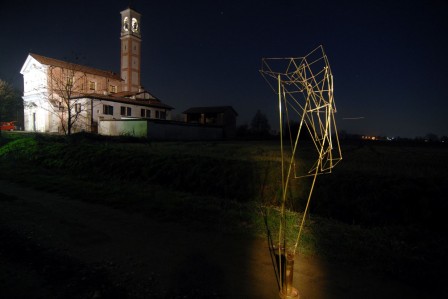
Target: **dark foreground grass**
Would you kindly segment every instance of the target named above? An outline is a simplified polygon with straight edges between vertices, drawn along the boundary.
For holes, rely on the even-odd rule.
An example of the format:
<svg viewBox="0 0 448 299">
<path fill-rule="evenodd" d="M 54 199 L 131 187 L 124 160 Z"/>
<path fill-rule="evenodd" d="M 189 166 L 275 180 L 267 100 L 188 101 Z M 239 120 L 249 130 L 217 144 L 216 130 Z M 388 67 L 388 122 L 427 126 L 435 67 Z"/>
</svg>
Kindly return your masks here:
<svg viewBox="0 0 448 299">
<path fill-rule="evenodd" d="M 123 140 L 76 136 L 74 140 L 58 137 L 13 134 L 2 140 L 0 151 L 0 178 L 10 180 L 39 189 L 64 195 L 77 200 L 107 205 L 132 213 L 140 213 L 166 221 L 181 222 L 196 229 L 218 231 L 225 233 L 255 235 L 265 237 L 266 232 L 260 206 L 269 202 L 259 197 L 262 188 L 268 196 L 274 196 L 276 191 L 273 185 L 267 185 L 267 181 L 277 183 L 278 177 L 273 169 L 278 166 L 276 144 L 258 142 L 250 143 L 149 143 L 145 141 L 128 139 Z M 317 189 L 319 204 L 336 205 L 332 209 L 316 208 L 306 222 L 305 232 L 299 251 L 307 255 L 317 255 L 339 262 L 359 266 L 371 271 L 390 274 L 407 282 L 431 283 L 436 287 L 442 285 L 444 276 L 440 276 L 448 265 L 446 255 L 448 246 L 444 228 L 429 229 L 442 221 L 438 220 L 429 225 L 421 225 L 422 218 L 390 221 L 390 214 L 375 216 L 382 207 L 390 207 L 391 196 L 384 197 L 387 191 L 378 192 L 374 187 L 376 182 L 362 181 L 381 177 L 381 171 L 387 182 L 391 176 L 400 182 L 405 190 L 408 177 L 416 177 L 413 167 L 421 169 L 418 176 L 422 180 L 440 180 L 437 164 L 431 169 L 422 169 L 416 161 L 406 164 L 413 157 L 412 152 L 422 153 L 422 149 L 410 148 L 402 155 L 399 148 L 375 147 L 368 145 L 350 145 L 347 153 L 354 159 L 336 173 L 321 180 L 329 188 Z M 338 205 L 342 209 L 352 209 L 347 218 L 335 219 Z M 443 150 L 435 149 L 431 156 L 443 161 L 445 157 Z M 418 215 L 422 213 L 436 215 L 441 211 L 412 211 Z M 373 204 L 370 211 L 364 206 L 378 200 L 377 210 Z M 300 219 L 301 213 L 291 212 L 293 219 Z M 389 165 L 386 160 L 390 155 L 396 164 Z M 419 207 L 410 198 L 409 205 L 414 208 Z M 369 153 L 376 157 L 376 164 L 369 159 Z M 389 188 L 385 182 L 378 181 L 382 188 Z M 403 165 L 405 171 L 399 171 L 396 165 Z M 433 196 L 438 197 L 438 191 L 431 190 Z M 378 170 L 378 164 L 385 164 L 382 169 Z M 400 188 L 395 187 L 395 193 L 401 192 Z M 370 222 L 361 222 L 366 216 Z"/>
</svg>

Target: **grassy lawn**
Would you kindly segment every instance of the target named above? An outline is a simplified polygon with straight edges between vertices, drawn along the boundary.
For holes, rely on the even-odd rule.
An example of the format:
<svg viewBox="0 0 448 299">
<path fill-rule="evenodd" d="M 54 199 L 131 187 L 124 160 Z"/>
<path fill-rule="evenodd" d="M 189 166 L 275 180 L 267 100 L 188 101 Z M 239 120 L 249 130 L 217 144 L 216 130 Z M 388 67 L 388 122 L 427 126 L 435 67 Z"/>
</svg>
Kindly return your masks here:
<svg viewBox="0 0 448 299">
<path fill-rule="evenodd" d="M 108 205 L 133 213 L 140 213 L 166 221 L 176 221 L 203 230 L 220 231 L 224 233 L 266 236 L 266 227 L 261 211 L 267 211 L 269 224 L 275 217 L 279 191 L 279 151 L 277 142 L 260 141 L 242 142 L 150 142 L 124 137 L 114 138 L 86 135 L 79 135 L 68 138 L 57 136 L 11 133 L 4 132 L 0 141 L 0 177 L 51 192 L 62 194 L 74 199 Z M 447 265 L 445 254 L 448 248 L 446 236 L 447 229 L 443 219 L 446 208 L 445 198 L 448 182 L 442 165 L 448 165 L 448 151 L 442 147 L 372 143 L 343 143 L 343 160 L 332 174 L 319 177 L 300 250 L 301 254 L 322 256 L 329 259 L 396 276 L 408 282 L 425 281 L 441 282 L 438 275 Z M 303 180 L 299 186 L 292 188 L 291 195 L 296 200 L 289 213 L 289 221 L 296 224 L 301 218 L 308 181 Z M 311 148 L 304 146 L 305 152 Z"/>
</svg>

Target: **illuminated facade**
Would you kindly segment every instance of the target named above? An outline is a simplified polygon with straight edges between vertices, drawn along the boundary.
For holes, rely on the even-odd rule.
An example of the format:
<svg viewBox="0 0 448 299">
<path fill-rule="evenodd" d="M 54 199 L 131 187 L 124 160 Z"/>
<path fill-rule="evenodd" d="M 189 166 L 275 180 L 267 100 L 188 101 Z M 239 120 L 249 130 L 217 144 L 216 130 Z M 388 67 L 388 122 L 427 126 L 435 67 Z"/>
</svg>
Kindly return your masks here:
<svg viewBox="0 0 448 299">
<path fill-rule="evenodd" d="M 172 107 L 163 103 L 157 98 L 141 87 L 140 82 L 141 45 L 140 24 L 140 14 L 129 8 L 121 12 L 121 70 L 120 74 L 115 73 L 55 59 L 35 54 L 29 54 L 21 70 L 24 80 L 24 123 L 25 131 L 67 133 L 67 123 L 70 122 L 71 132 L 87 131 L 97 133 L 98 123 L 102 120 L 137 118 L 170 120 Z"/>
</svg>

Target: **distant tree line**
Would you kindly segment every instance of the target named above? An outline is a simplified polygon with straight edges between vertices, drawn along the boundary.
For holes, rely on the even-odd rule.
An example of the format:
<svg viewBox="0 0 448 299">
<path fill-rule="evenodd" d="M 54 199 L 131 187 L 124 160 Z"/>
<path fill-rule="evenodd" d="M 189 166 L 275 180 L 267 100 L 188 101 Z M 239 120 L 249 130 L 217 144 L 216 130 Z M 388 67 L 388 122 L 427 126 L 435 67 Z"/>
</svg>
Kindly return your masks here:
<svg viewBox="0 0 448 299">
<path fill-rule="evenodd" d="M 247 123 L 237 127 L 237 135 L 239 138 L 252 139 L 250 138 L 257 139 L 265 139 L 271 137 L 271 128 L 267 116 L 258 109 L 256 113 L 250 123 L 250 127 Z"/>
<path fill-rule="evenodd" d="M 270 139 L 278 136 L 278 133 L 272 131 L 267 116 L 258 109 L 256 113 L 250 123 L 250 125 L 246 123 L 237 127 L 237 137 L 245 139 Z M 299 131 L 300 127 L 300 122 L 296 121 L 292 121 L 288 122 L 285 121 L 282 127 L 283 134 L 284 138 L 289 139 L 291 136 L 294 140 Z M 312 140 L 310 133 L 305 124 L 300 131 L 300 140 Z"/>
<path fill-rule="evenodd" d="M 270 139 L 279 135 L 275 132 L 271 131 L 271 127 L 267 117 L 261 110 L 257 110 L 250 123 L 251 124 L 246 123 L 237 127 L 237 137 L 241 139 Z M 443 143 L 448 144 L 448 136 L 445 135 L 440 137 L 437 134 L 429 133 L 422 137 L 409 138 L 378 136 L 370 136 L 366 137 L 365 135 L 348 133 L 344 130 L 340 130 L 337 132 L 340 140 L 364 140 L 387 141 L 404 142 L 437 143 Z M 284 122 L 282 129 L 284 138 L 295 138 L 299 132 L 300 126 L 300 122 L 296 121 L 291 121 L 289 122 Z M 299 138 L 302 140 L 312 140 L 310 133 L 305 124 L 301 129 Z"/>
<path fill-rule="evenodd" d="M 448 143 L 448 136 L 444 135 L 439 137 L 438 135 L 433 133 L 429 133 L 424 136 L 418 136 L 413 138 L 409 138 L 397 136 L 398 137 L 375 136 L 369 136 L 370 138 L 365 138 L 365 135 L 348 133 L 344 130 L 340 130 L 338 133 L 339 138 L 342 140 L 354 140 L 369 139 L 377 141 L 384 141 L 409 142 L 432 143 Z M 375 137 L 373 139 L 370 137 Z"/>
</svg>

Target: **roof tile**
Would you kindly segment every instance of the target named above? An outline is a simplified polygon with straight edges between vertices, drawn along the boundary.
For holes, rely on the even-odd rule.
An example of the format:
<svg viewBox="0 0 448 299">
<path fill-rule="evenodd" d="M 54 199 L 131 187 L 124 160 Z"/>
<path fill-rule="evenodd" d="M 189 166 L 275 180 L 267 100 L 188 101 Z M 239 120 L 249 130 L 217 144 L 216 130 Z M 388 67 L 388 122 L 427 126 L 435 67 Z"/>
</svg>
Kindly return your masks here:
<svg viewBox="0 0 448 299">
<path fill-rule="evenodd" d="M 62 67 L 67 69 L 71 69 L 91 74 L 110 78 L 122 81 L 121 77 L 117 73 L 110 71 L 106 71 L 90 67 L 77 64 L 56 59 L 43 56 L 38 54 L 30 53 L 30 57 L 31 56 L 42 64 L 51 66 Z"/>
</svg>

